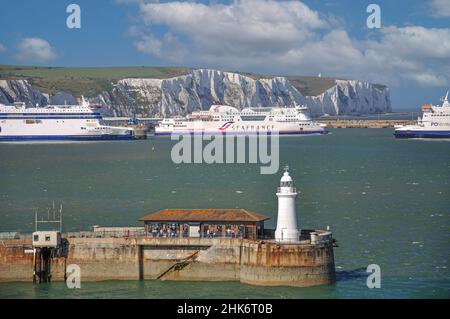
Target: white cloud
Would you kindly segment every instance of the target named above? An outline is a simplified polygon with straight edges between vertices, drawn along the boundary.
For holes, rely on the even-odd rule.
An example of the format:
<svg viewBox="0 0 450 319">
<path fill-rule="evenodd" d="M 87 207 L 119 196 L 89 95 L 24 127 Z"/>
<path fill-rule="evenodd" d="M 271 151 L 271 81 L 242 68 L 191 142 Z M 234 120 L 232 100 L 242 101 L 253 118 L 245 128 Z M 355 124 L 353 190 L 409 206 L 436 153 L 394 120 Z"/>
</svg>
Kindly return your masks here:
<svg viewBox="0 0 450 319">
<path fill-rule="evenodd" d="M 141 40 L 135 43 L 136 48 L 141 52 L 151 54 L 157 56 L 161 56 L 162 41 L 158 39 L 151 35 L 144 35 Z"/>
<path fill-rule="evenodd" d="M 235 50 L 246 53 L 247 49 L 265 48 L 270 47 L 280 51 L 295 42 L 304 41 L 313 34 L 309 30 L 327 27 L 327 22 L 321 19 L 316 12 L 311 10 L 301 2 L 246 0 L 244 1 L 236 1 L 230 5 L 214 4 L 207 5 L 199 3 L 187 2 L 152 3 L 141 3 L 140 8 L 143 22 L 147 25 L 167 25 L 175 32 L 189 36 L 195 44 L 199 46 L 208 45 L 215 38 L 214 44 L 220 45 L 222 43 L 229 46 L 228 50 Z"/>
<path fill-rule="evenodd" d="M 29 37 L 21 39 L 18 45 L 18 56 L 20 60 L 28 62 L 34 62 L 43 63 L 48 62 L 56 58 L 57 56 L 56 52 L 49 43 L 49 42 L 43 39 L 34 37 Z"/>
<path fill-rule="evenodd" d="M 445 17 L 450 17 L 450 1 L 448 0 L 431 0 L 429 3 L 430 9 L 432 16 L 440 18 Z"/>
<path fill-rule="evenodd" d="M 7 50 L 5 46 L 0 42 L 0 53 L 2 53 L 6 51 Z"/>
<path fill-rule="evenodd" d="M 161 40 L 152 35 L 142 35 L 140 40 L 135 43 L 135 47 L 141 52 L 148 54 L 153 55 L 160 58 L 163 58 L 168 61 L 172 61 L 179 62 L 183 60 L 185 52 L 183 47 L 178 38 L 174 36 L 170 33 L 166 33 Z"/>
<path fill-rule="evenodd" d="M 398 27 L 392 26 L 381 30 L 382 39 L 378 41 L 368 41 L 365 45 L 365 56 L 367 63 L 371 65 L 368 70 L 379 77 L 384 78 L 386 82 L 396 85 L 400 85 L 404 81 L 411 82 L 420 86 L 444 86 L 450 84 L 450 29 L 426 28 L 419 26 Z"/>
<path fill-rule="evenodd" d="M 139 3 L 140 24 L 130 27 L 130 34 L 140 39 L 134 44 L 138 50 L 167 61 L 182 64 L 278 74 L 317 74 L 365 80 L 392 85 L 412 85 L 425 86 L 446 85 L 450 83 L 450 29 L 426 28 L 419 26 L 398 27 L 394 26 L 383 28 L 364 41 L 352 38 L 345 29 L 344 24 L 334 17 L 314 11 L 299 1 L 289 1 L 237 0 L 227 5 L 214 3 L 208 5 L 194 2 Z M 153 26 L 161 26 L 168 30 L 166 34 L 159 37 L 152 33 Z"/>
</svg>

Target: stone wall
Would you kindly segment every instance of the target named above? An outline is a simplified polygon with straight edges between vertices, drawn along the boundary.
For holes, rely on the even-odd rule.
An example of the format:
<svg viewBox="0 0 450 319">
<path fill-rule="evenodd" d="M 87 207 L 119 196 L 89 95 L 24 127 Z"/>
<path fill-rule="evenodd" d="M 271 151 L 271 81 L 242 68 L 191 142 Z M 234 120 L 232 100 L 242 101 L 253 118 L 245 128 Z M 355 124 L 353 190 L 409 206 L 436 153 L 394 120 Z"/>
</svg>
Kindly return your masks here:
<svg viewBox="0 0 450 319">
<path fill-rule="evenodd" d="M 332 241 L 313 245 L 307 243 L 283 244 L 267 241 L 255 241 L 226 238 L 209 239 L 201 238 L 150 238 L 146 239 L 108 238 L 69 238 L 69 248 L 67 258 L 53 258 L 52 263 L 52 280 L 64 280 L 65 265 L 76 264 L 81 268 L 81 281 L 118 280 L 159 279 L 164 280 L 221 281 L 229 280 L 258 285 L 274 285 L 307 286 L 333 283 L 335 279 L 333 248 Z M 31 241 L 9 240 L 0 245 L 0 281 L 32 281 L 33 265 L 33 254 L 25 253 L 26 248 L 31 248 Z"/>
<path fill-rule="evenodd" d="M 333 247 L 331 242 L 327 242 L 316 245 L 304 244 L 296 244 L 260 243 L 251 242 L 244 243 L 242 251 L 240 275 L 240 281 L 245 283 L 258 285 L 277 286 L 281 285 L 292 286 L 310 286 L 326 284 L 330 284 L 335 282 L 335 271 Z"/>
<path fill-rule="evenodd" d="M 26 254 L 24 250 L 26 247 L 24 242 L 19 240 L 6 240 L 1 242 L 8 244 L 0 245 L 0 282 L 11 281 L 25 281 L 32 282 L 33 268 L 33 254 Z"/>
</svg>

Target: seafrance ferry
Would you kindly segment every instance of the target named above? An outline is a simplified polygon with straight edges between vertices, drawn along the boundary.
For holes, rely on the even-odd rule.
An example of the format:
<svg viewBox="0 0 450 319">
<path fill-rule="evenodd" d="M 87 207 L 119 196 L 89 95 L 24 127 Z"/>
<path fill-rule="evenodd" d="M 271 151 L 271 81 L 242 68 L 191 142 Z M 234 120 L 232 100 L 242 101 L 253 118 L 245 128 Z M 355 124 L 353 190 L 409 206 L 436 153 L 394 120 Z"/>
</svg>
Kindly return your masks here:
<svg viewBox="0 0 450 319">
<path fill-rule="evenodd" d="M 83 97 L 81 105 L 50 105 L 45 107 L 25 108 L 24 103 L 15 103 L 15 105 L 6 105 L 0 104 L 0 141 L 18 141 L 41 140 L 105 140 L 132 139 L 132 128 L 104 126 L 100 124 L 102 117 L 99 110 L 99 106 L 87 103 Z"/>
<path fill-rule="evenodd" d="M 396 126 L 394 134 L 395 138 L 450 138 L 450 104 L 448 100 L 449 93 L 448 90 L 444 99 L 442 99 L 443 102 L 442 106 L 425 105 L 421 107 L 423 113 L 422 117 L 419 117 L 416 125 Z"/>
<path fill-rule="evenodd" d="M 325 125 L 312 121 L 308 113 L 308 108 L 298 106 L 287 108 L 246 108 L 240 111 L 233 107 L 225 105 L 212 105 L 208 111 L 195 112 L 189 115 L 185 118 L 166 118 L 161 121 L 155 129 L 155 135 L 186 134 L 196 133 L 215 134 L 256 134 L 260 133 L 281 134 L 322 134 L 327 133 Z"/>
</svg>

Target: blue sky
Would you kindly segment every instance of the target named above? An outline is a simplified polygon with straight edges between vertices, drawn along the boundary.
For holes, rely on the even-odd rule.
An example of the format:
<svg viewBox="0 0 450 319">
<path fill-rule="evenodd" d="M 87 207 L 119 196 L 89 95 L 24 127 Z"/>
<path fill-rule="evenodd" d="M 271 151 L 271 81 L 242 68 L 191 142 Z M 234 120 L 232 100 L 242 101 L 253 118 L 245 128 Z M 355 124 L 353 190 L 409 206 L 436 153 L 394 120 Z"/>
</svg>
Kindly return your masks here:
<svg viewBox="0 0 450 319">
<path fill-rule="evenodd" d="M 364 80 L 389 85 L 394 109 L 415 109 L 422 103 L 436 103 L 450 84 L 450 0 L 416 0 L 364 1 L 352 0 L 256 1 L 188 1 L 90 0 L 39 0 L 33 1 L 16 0 L 3 2 L 0 14 L 0 64 L 67 66 L 150 66 L 173 65 L 216 68 L 276 75 L 318 75 Z M 66 8 L 71 2 L 81 6 L 81 29 L 69 29 L 66 25 Z M 370 29 L 366 27 L 367 5 L 376 2 L 381 8 L 381 29 Z"/>
</svg>

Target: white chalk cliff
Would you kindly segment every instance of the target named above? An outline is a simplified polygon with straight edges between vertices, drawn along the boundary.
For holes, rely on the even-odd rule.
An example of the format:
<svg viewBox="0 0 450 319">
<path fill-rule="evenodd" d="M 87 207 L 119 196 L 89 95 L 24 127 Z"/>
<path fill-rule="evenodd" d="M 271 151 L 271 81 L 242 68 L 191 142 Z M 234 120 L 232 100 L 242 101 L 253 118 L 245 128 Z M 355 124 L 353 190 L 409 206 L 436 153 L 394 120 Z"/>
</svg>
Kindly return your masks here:
<svg viewBox="0 0 450 319">
<path fill-rule="evenodd" d="M 333 114 L 368 114 L 390 112 L 391 106 L 388 87 L 381 86 L 354 80 L 337 80 L 335 85 L 318 96 L 303 96 L 285 77 L 278 77 L 256 80 L 240 74 L 208 69 L 200 69 L 192 71 L 186 75 L 167 79 L 141 79 L 133 78 L 119 80 L 111 91 L 104 91 L 96 97 L 90 97 L 91 102 L 104 104 L 108 114 L 116 116 L 130 116 L 134 113 L 139 116 L 159 116 L 184 115 L 195 110 L 208 110 L 211 104 L 227 104 L 241 109 L 247 107 L 291 106 L 295 104 L 306 105 L 310 108 L 313 115 Z M 72 96 L 63 92 L 50 96 L 35 89 L 26 80 L 1 80 L 0 85 L 0 103 L 8 104 L 17 101 L 25 102 L 28 106 L 62 103 L 72 100 Z"/>
</svg>

